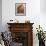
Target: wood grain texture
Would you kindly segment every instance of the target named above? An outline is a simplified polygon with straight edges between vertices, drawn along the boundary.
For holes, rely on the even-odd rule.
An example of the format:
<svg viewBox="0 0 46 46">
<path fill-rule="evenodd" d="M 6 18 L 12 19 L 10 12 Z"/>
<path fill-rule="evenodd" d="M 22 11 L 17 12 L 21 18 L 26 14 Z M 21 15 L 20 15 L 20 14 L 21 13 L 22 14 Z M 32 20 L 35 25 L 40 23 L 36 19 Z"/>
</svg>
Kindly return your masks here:
<svg viewBox="0 0 46 46">
<path fill-rule="evenodd" d="M 13 34 L 14 31 L 14 33 L 19 32 L 28 32 L 28 46 L 33 46 L 33 30 L 31 29 L 33 29 L 32 25 L 34 24 L 32 23 L 6 23 L 9 25 L 8 29 L 9 27 L 9 32 L 10 30 Z"/>
</svg>

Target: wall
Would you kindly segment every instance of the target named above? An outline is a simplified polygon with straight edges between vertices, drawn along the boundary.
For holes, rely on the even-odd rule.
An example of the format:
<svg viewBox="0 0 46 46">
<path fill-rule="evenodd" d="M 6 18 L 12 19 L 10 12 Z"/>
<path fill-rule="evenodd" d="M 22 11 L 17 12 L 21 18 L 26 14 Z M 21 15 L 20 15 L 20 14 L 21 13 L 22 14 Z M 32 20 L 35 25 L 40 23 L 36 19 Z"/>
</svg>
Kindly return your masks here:
<svg viewBox="0 0 46 46">
<path fill-rule="evenodd" d="M 2 28 L 2 0 L 0 0 L 0 31 L 3 31 L 1 30 Z"/>
<path fill-rule="evenodd" d="M 45 26 L 46 28 L 46 21 L 45 23 L 46 17 L 44 13 L 43 13 L 41 8 L 43 8 L 43 6 L 40 6 L 43 4 L 42 1 L 38 0 L 20 0 L 22 1 L 16 0 L 17 1 L 13 0 L 2 0 L 2 23 L 3 29 L 1 30 L 6 31 L 8 30 L 8 27 L 7 22 L 12 19 L 16 19 L 20 21 L 18 22 L 25 22 L 25 20 L 30 20 L 31 23 L 34 23 L 33 28 L 33 44 L 34 46 L 38 46 L 38 40 L 36 36 L 36 26 L 37 28 L 40 23 L 44 30 L 45 28 L 46 30 Z M 19 3 L 17 2 L 25 2 L 26 4 L 26 16 L 15 16 L 15 3 Z"/>
<path fill-rule="evenodd" d="M 46 20 L 45 22 L 46 18 L 46 0 L 40 0 L 40 23 L 43 28 L 44 31 L 46 31 Z"/>
<path fill-rule="evenodd" d="M 27 19 L 26 18 L 30 20 L 30 22 L 37 23 L 39 23 L 40 16 L 39 18 L 40 12 L 40 0 L 39 1 L 37 0 L 33 1 L 35 0 L 28 0 L 28 1 L 26 0 L 22 1 L 28 3 L 26 5 L 26 16 L 15 16 L 15 3 L 20 2 L 22 2 L 18 0 L 14 1 L 16 0 L 3 0 L 2 3 L 2 20 L 3 26 L 5 26 L 7 22 L 11 19 L 15 19 L 19 20 L 19 22 L 23 22 Z M 7 29 L 4 27 L 6 29 L 4 31 Z M 18 19 L 18 18 L 19 18 L 20 19 Z M 23 19 L 22 20 L 22 18 L 23 18 Z M 38 21 L 37 22 L 37 20 L 38 20 Z"/>
<path fill-rule="evenodd" d="M 46 0 L 40 0 L 40 8 L 41 12 L 45 14 L 46 12 Z"/>
</svg>

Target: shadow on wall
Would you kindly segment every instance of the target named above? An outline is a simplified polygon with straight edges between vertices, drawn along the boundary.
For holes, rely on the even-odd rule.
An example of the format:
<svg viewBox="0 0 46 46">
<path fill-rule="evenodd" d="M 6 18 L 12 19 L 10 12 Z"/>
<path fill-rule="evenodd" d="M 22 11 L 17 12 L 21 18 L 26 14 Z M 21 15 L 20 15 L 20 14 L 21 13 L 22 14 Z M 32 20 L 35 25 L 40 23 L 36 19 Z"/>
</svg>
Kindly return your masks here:
<svg viewBox="0 0 46 46">
<path fill-rule="evenodd" d="M 40 10 L 42 13 L 46 13 L 46 0 L 40 0 Z"/>
</svg>

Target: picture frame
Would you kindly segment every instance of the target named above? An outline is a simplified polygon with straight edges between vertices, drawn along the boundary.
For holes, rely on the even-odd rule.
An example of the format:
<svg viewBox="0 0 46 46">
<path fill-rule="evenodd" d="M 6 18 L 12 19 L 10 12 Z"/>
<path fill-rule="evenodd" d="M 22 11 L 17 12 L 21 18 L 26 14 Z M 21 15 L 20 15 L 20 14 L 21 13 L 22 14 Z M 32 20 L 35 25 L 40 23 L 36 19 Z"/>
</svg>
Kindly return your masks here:
<svg viewBox="0 0 46 46">
<path fill-rule="evenodd" d="M 15 15 L 18 16 L 26 16 L 26 3 L 16 3 L 15 6 Z"/>
</svg>

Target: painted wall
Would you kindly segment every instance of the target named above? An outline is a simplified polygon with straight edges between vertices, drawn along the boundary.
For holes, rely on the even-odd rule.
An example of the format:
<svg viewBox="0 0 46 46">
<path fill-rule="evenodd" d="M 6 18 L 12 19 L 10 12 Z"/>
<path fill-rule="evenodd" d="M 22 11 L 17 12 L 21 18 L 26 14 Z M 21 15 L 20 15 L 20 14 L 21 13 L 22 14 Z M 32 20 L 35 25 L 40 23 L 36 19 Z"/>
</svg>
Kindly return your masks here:
<svg viewBox="0 0 46 46">
<path fill-rule="evenodd" d="M 40 14 L 40 0 L 39 1 L 37 0 L 33 1 L 35 0 L 24 0 L 23 2 L 27 3 L 26 4 L 26 16 L 15 16 L 15 3 L 21 2 L 23 1 L 15 0 L 17 1 L 13 0 L 2 0 L 2 22 L 3 26 L 5 26 L 4 29 L 6 30 L 3 31 L 7 30 L 7 28 L 5 28 L 6 26 L 5 27 L 6 23 L 11 19 L 16 19 L 20 21 L 18 22 L 23 22 L 27 19 L 31 20 L 30 21 L 30 22 L 37 23 L 38 24 L 40 20 L 40 16 L 39 18 Z"/>
<path fill-rule="evenodd" d="M 40 23 L 43 28 L 44 31 L 46 31 L 46 20 L 45 22 L 46 18 L 46 0 L 40 0 Z"/>
<path fill-rule="evenodd" d="M 0 31 L 2 31 L 2 0 L 0 0 Z"/>
<path fill-rule="evenodd" d="M 38 0 L 20 0 L 22 1 L 16 0 L 2 0 L 2 23 L 3 29 L 1 30 L 6 31 L 8 30 L 8 27 L 7 22 L 12 19 L 16 20 L 14 19 L 16 19 L 20 22 L 25 22 L 25 20 L 30 20 L 31 23 L 34 23 L 33 28 L 33 44 L 34 46 L 38 46 L 38 40 L 36 36 L 36 26 L 37 28 L 40 23 L 44 30 L 46 29 L 45 26 L 46 28 L 46 21 L 45 23 L 46 17 L 46 15 L 43 13 L 41 8 L 44 6 L 40 6 L 43 4 L 42 1 Z M 22 2 L 26 3 L 26 16 L 15 16 L 15 3 L 16 3 L 20 2 L 18 3 Z"/>
</svg>

